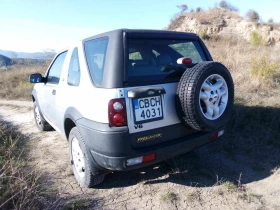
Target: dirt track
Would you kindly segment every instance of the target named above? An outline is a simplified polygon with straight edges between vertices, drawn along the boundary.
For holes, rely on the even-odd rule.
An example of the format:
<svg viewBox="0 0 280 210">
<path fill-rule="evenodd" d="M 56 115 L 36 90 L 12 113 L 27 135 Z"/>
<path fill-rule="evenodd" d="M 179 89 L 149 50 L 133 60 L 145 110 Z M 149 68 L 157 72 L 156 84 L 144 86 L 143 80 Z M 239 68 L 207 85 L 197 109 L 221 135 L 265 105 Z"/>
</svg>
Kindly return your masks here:
<svg viewBox="0 0 280 210">
<path fill-rule="evenodd" d="M 259 147 L 246 142 L 246 136 L 231 134 L 227 134 L 220 140 L 182 156 L 177 157 L 172 160 L 137 170 L 126 172 L 115 172 L 105 177 L 105 182 L 93 189 L 86 189 L 78 186 L 72 173 L 68 158 L 68 142 L 55 131 L 39 133 L 34 124 L 31 108 L 33 103 L 12 101 L 0 101 L 0 118 L 17 126 L 22 133 L 28 136 L 32 145 L 30 156 L 30 166 L 35 166 L 42 176 L 41 182 L 48 187 L 49 192 L 57 193 L 58 198 L 55 204 L 50 204 L 50 208 L 60 209 L 69 202 L 81 199 L 86 199 L 90 201 L 88 205 L 88 209 L 166 209 L 170 210 L 175 209 L 280 209 L 280 146 L 273 146 L 266 145 Z M 238 180 L 242 181 L 238 188 L 234 189 L 222 182 L 229 181 L 238 184 Z"/>
</svg>

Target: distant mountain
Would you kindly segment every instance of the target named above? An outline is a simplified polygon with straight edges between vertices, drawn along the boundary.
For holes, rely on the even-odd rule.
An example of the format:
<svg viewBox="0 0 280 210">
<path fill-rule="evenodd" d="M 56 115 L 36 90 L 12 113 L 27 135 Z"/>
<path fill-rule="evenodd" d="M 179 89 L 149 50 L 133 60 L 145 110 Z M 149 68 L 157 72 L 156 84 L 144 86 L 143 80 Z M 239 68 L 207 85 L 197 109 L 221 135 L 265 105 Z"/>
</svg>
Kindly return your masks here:
<svg viewBox="0 0 280 210">
<path fill-rule="evenodd" d="M 11 59 L 5 56 L 0 54 L 0 67 L 10 66 L 11 64 Z"/>
<path fill-rule="evenodd" d="M 37 59 L 44 59 L 44 60 L 49 57 L 50 57 L 50 53 L 40 52 L 29 53 L 25 52 L 17 52 L 2 50 L 0 50 L 0 54 L 10 58 L 20 58 Z M 53 53 L 53 57 L 55 54 L 56 53 Z"/>
</svg>

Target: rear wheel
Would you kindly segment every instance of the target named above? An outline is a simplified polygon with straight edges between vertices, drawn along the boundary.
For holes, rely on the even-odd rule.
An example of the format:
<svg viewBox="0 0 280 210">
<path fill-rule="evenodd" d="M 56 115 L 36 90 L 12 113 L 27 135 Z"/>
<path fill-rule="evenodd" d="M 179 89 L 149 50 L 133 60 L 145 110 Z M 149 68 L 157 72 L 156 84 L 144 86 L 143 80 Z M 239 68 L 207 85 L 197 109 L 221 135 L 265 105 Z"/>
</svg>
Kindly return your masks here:
<svg viewBox="0 0 280 210">
<path fill-rule="evenodd" d="M 44 118 L 41 113 L 37 104 L 36 101 L 35 101 L 33 105 L 33 111 L 35 123 L 37 127 L 40 131 L 48 131 L 52 129 L 51 125 L 49 125 L 49 124 Z"/>
<path fill-rule="evenodd" d="M 100 173 L 98 173 L 98 170 L 94 171 L 92 171 L 90 166 L 89 155 L 86 148 L 84 141 L 77 127 L 74 127 L 70 132 L 69 139 L 69 143 L 70 161 L 72 165 L 73 172 L 77 181 L 79 182 L 81 186 L 90 187 L 92 187 L 103 182 L 105 175 Z"/>
<path fill-rule="evenodd" d="M 182 114 L 180 117 L 182 121 L 197 130 L 214 130 L 226 124 L 230 120 L 233 106 L 234 96 L 234 85 L 230 73 L 225 66 L 217 62 L 201 62 L 195 66 L 186 70 L 182 76 L 177 89 L 177 104 L 178 114 Z"/>
</svg>

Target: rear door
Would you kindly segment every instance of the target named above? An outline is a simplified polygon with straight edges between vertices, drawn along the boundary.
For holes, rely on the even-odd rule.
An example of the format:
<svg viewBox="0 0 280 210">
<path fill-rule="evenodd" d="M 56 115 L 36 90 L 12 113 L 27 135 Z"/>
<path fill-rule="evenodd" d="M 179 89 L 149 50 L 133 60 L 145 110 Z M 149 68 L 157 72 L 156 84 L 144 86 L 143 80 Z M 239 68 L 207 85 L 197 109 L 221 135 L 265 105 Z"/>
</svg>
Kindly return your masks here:
<svg viewBox="0 0 280 210">
<path fill-rule="evenodd" d="M 126 98 L 128 123 L 129 131 L 132 134 L 143 132 L 144 134 L 134 135 L 137 136 L 146 134 L 150 134 L 151 130 L 181 123 L 176 110 L 175 100 L 178 83 L 181 76 L 187 67 L 177 64 L 177 58 L 187 57 L 191 58 L 194 63 L 189 66 L 192 66 L 199 62 L 206 60 L 205 56 L 202 51 L 198 41 L 194 40 L 174 39 L 166 39 L 132 38 L 127 40 L 127 53 L 126 57 L 127 81 L 127 87 L 124 89 Z M 160 135 L 160 133 L 155 133 L 155 135 Z"/>
</svg>

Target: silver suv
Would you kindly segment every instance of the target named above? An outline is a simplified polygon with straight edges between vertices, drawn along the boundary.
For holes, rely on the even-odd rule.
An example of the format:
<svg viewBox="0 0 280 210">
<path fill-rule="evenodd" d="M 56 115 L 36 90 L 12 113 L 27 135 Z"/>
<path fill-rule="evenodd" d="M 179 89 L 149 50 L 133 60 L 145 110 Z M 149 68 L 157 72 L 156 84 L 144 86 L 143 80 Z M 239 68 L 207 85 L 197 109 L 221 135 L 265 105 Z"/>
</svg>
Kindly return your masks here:
<svg viewBox="0 0 280 210">
<path fill-rule="evenodd" d="M 219 63 L 213 61 L 211 55 L 202 41 L 196 34 L 167 31 L 147 30 L 136 30 L 120 29 L 84 39 L 73 46 L 58 53 L 44 75 L 34 74 L 30 75 L 30 82 L 37 83 L 32 92 L 32 97 L 34 104 L 34 117 L 38 128 L 43 132 L 53 128 L 65 136 L 69 143 L 70 160 L 75 177 L 81 185 L 91 187 L 102 182 L 106 173 L 113 171 L 120 171 L 133 169 L 146 166 L 187 152 L 212 141 L 223 135 L 225 127 L 230 118 L 233 106 L 234 92 L 234 85 L 230 74 L 226 67 Z"/>
</svg>

